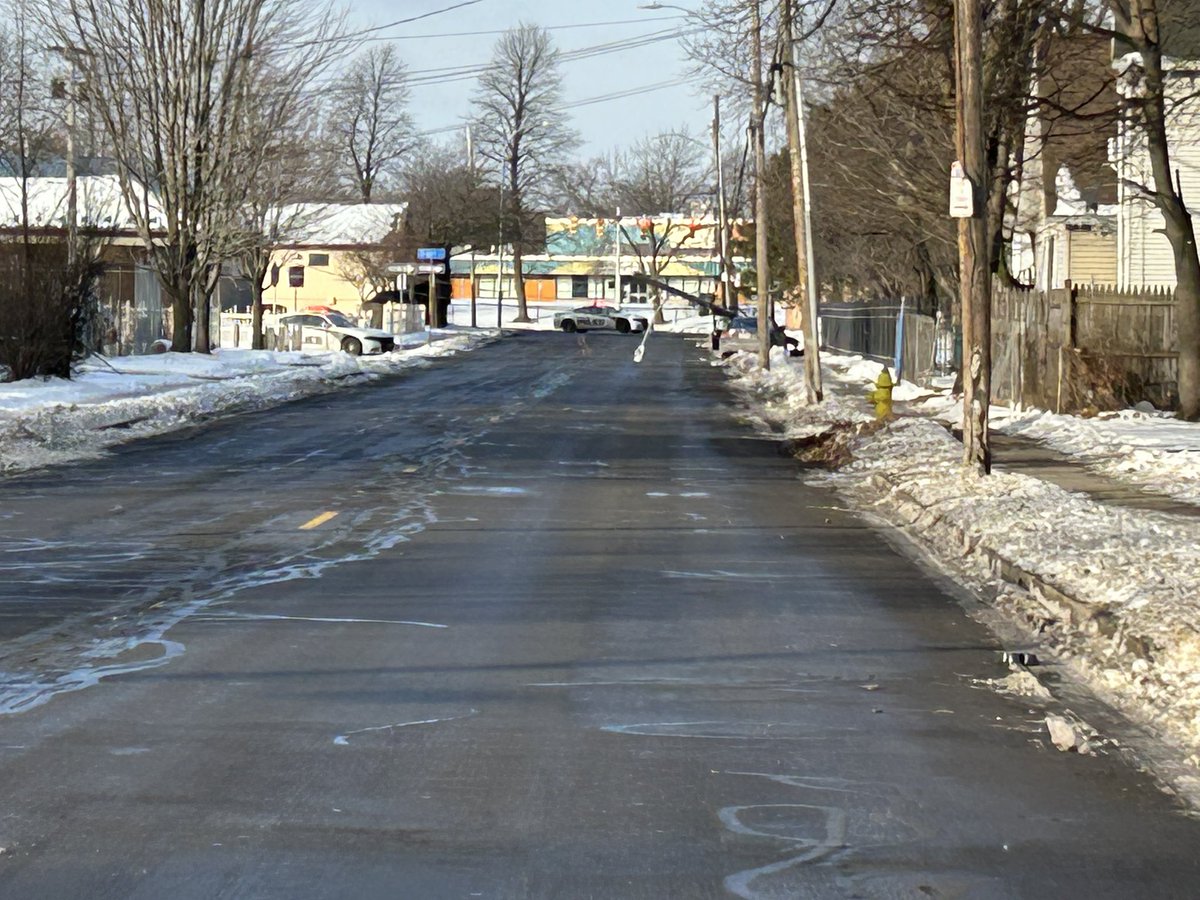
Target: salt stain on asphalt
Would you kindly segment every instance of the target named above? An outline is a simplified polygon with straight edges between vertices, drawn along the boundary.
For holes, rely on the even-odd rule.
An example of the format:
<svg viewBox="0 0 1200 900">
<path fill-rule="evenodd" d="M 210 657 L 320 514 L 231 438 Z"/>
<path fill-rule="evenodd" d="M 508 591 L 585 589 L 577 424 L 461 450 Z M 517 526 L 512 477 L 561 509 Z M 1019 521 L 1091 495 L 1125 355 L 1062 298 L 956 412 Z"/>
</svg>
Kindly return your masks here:
<svg viewBox="0 0 1200 900">
<path fill-rule="evenodd" d="M 470 712 L 462 715 L 404 722 L 380 726 L 373 726 L 346 732 L 334 737 L 333 744 L 340 746 L 348 746 L 350 736 L 380 731 L 391 731 L 397 729 L 418 726 L 436 724 L 469 718 L 478 714 L 478 710 L 472 708 Z"/>
<path fill-rule="evenodd" d="M 288 621 L 339 624 L 378 624 L 408 626 L 441 629 L 449 628 L 446 624 L 419 621 L 354 618 L 276 615 L 271 614 L 228 613 L 196 617 L 193 621 L 202 622 L 210 622 L 236 620 L 251 621 Z"/>
</svg>

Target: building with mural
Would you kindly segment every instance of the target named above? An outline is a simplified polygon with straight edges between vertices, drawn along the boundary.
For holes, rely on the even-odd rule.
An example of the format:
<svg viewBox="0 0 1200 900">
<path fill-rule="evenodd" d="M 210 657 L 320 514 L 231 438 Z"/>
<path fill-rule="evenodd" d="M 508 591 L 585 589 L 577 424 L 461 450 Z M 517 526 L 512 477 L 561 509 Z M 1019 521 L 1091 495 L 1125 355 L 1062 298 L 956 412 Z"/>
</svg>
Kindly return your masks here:
<svg viewBox="0 0 1200 900">
<path fill-rule="evenodd" d="M 713 216 L 660 215 L 649 217 L 596 218 L 554 217 L 546 219 L 546 252 L 524 255 L 523 264 L 527 302 L 575 302 L 580 305 L 595 302 L 611 304 L 652 302 L 651 288 L 625 279 L 635 273 L 645 274 L 692 295 L 709 294 L 719 298 L 723 293 L 717 223 Z M 513 296 L 512 260 L 492 253 L 475 255 L 474 268 L 477 298 L 495 300 L 500 286 L 506 299 Z M 452 262 L 453 298 L 471 298 L 472 260 L 459 253 Z M 738 274 L 748 263 L 740 257 L 733 260 L 735 287 Z M 687 305 L 681 298 L 665 297 L 664 306 Z M 617 300 L 617 271 L 622 275 L 621 299 Z"/>
</svg>

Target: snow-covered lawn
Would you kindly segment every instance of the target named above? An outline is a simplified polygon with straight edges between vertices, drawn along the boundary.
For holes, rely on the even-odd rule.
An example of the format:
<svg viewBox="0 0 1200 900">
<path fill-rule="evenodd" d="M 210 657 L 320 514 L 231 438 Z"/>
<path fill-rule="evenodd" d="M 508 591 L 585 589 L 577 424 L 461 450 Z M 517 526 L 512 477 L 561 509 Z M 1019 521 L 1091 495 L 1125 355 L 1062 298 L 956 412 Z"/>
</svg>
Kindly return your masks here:
<svg viewBox="0 0 1200 900">
<path fill-rule="evenodd" d="M 81 364 L 74 379 L 29 380 L 0 385 L 0 472 L 12 472 L 96 456 L 107 447 L 135 438 L 171 431 L 221 414 L 266 407 L 327 390 L 351 380 L 376 378 L 422 364 L 426 359 L 468 350 L 494 337 L 494 332 L 457 333 L 450 329 L 434 333 L 431 343 L 424 333 L 404 336 L 402 348 L 388 355 L 353 357 L 340 352 L 324 354 L 238 350 L 217 351 L 210 355 L 168 353 L 108 360 L 94 359 Z"/>
<path fill-rule="evenodd" d="M 865 393 L 881 366 L 855 358 L 823 356 L 826 403 L 812 408 L 804 400 L 803 361 L 775 355 L 770 372 L 761 372 L 747 353 L 726 364 L 752 415 L 797 441 L 835 429 L 850 441 L 851 461 L 809 478 L 834 487 L 858 507 L 876 513 L 921 542 L 952 575 L 974 587 L 989 587 L 1044 646 L 1049 646 L 1105 697 L 1181 749 L 1193 768 L 1191 788 L 1200 783 L 1200 623 L 1200 519 L 1110 506 L 1025 474 L 1001 473 L 983 477 L 965 473 L 960 464 L 962 448 L 944 425 L 957 419 L 955 401 L 905 383 L 897 391 L 898 400 L 911 400 L 905 415 L 879 428 L 872 425 Z M 1200 480 L 1200 427 L 1153 413 L 1127 412 L 1111 417 L 1084 419 L 1033 412 L 1014 415 L 995 409 L 1000 428 L 1032 436 L 1116 479 L 1195 501 Z"/>
</svg>

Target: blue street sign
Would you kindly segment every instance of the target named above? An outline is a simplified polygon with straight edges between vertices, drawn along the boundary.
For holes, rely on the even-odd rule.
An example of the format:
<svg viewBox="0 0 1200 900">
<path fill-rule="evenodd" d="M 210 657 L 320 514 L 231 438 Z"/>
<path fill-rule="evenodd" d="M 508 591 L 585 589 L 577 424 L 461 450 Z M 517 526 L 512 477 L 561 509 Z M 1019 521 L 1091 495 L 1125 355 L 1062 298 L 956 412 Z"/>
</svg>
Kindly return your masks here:
<svg viewBox="0 0 1200 900">
<path fill-rule="evenodd" d="M 445 261 L 447 253 L 445 248 L 438 247 L 436 248 L 419 248 L 417 251 L 417 259 L 420 261 Z"/>
</svg>

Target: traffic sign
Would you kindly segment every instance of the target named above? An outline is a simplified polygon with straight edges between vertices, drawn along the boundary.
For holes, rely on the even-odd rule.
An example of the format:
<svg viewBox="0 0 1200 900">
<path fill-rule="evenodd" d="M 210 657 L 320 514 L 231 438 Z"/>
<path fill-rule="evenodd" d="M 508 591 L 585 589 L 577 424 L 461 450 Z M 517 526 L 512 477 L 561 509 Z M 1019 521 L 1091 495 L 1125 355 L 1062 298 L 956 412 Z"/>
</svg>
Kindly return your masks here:
<svg viewBox="0 0 1200 900">
<path fill-rule="evenodd" d="M 421 261 L 444 261 L 447 257 L 447 252 L 445 247 L 435 247 L 433 248 L 419 248 L 417 251 L 417 259 Z"/>
<path fill-rule="evenodd" d="M 425 274 L 444 274 L 446 270 L 445 263 L 429 263 L 416 265 L 415 272 Z"/>
<path fill-rule="evenodd" d="M 386 270 L 389 274 L 414 274 L 417 270 L 417 266 L 413 263 L 394 263 L 387 265 Z"/>
</svg>

